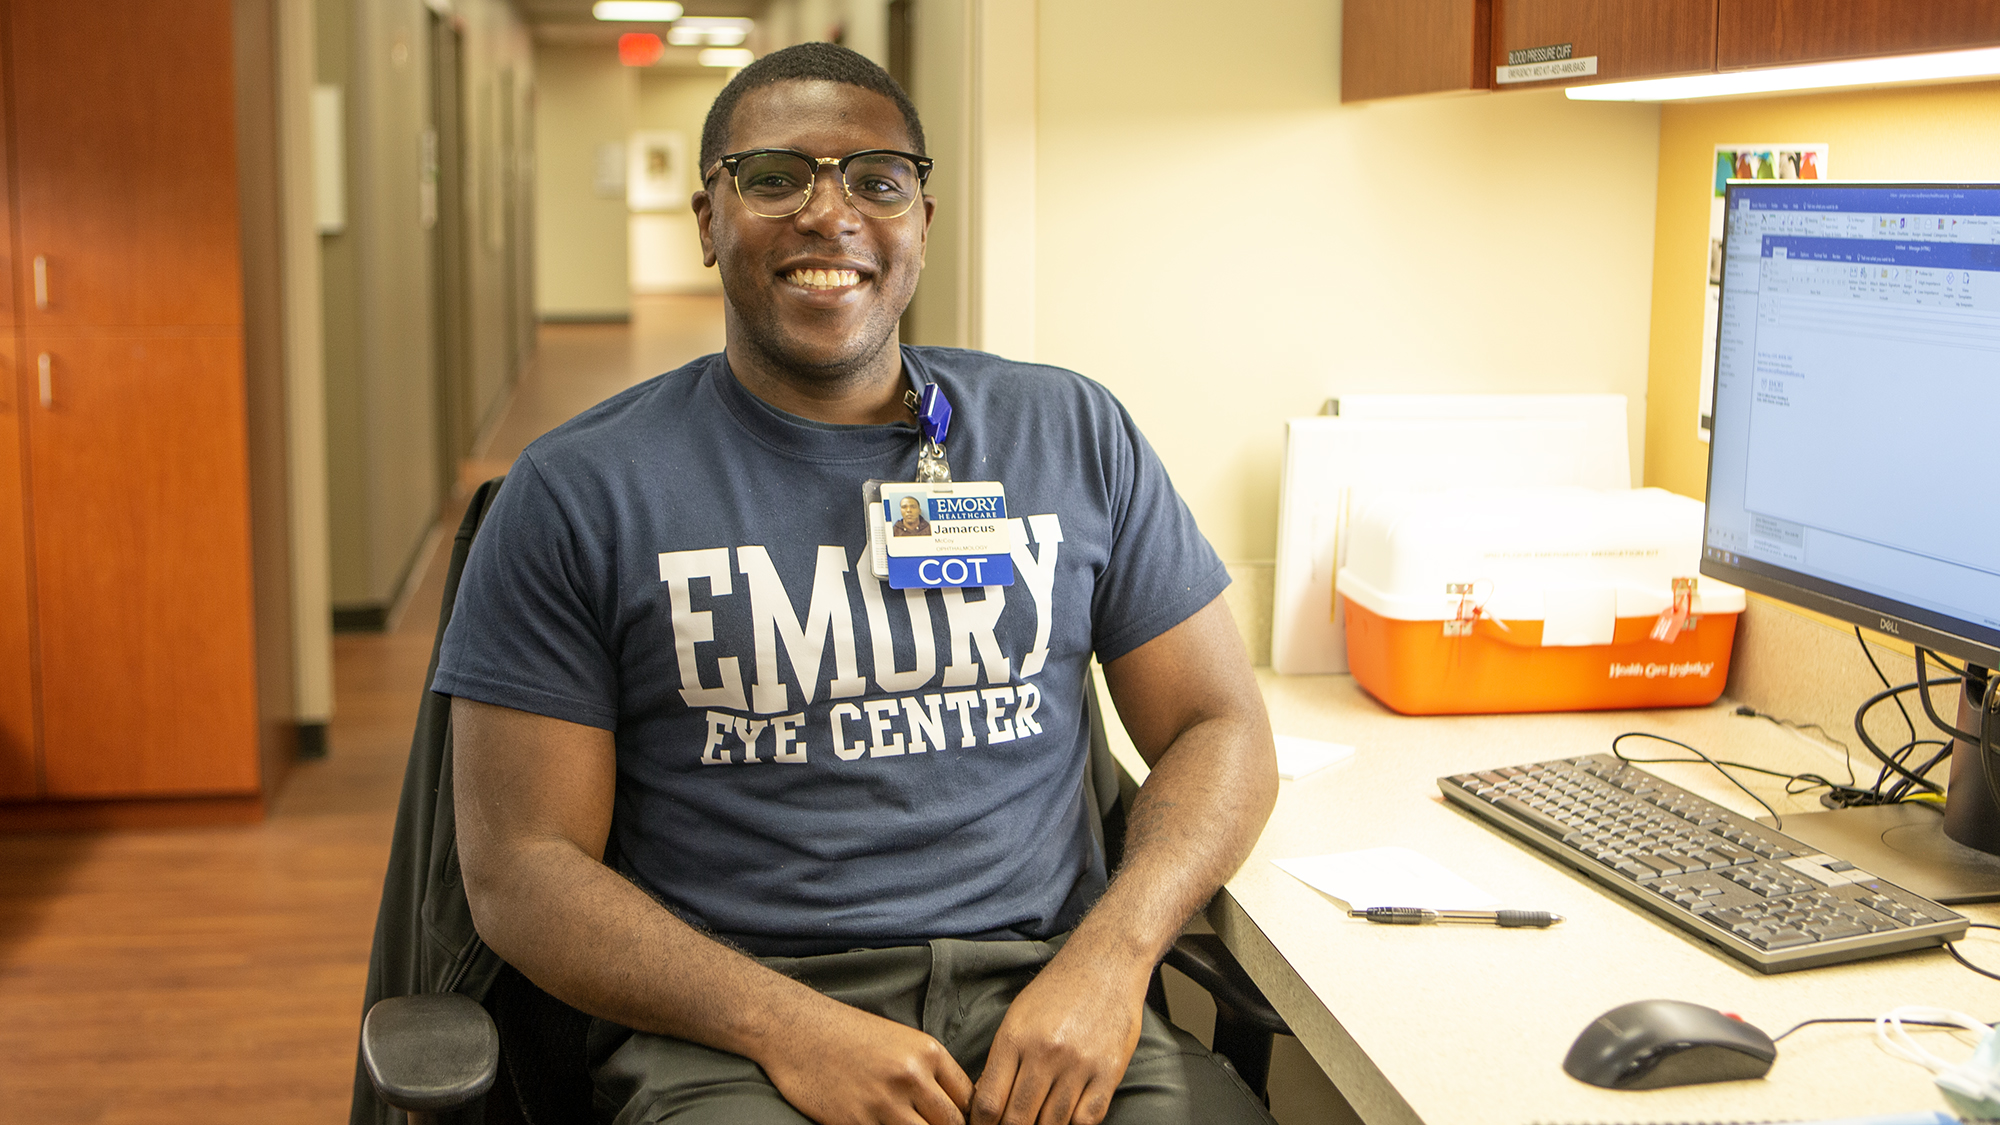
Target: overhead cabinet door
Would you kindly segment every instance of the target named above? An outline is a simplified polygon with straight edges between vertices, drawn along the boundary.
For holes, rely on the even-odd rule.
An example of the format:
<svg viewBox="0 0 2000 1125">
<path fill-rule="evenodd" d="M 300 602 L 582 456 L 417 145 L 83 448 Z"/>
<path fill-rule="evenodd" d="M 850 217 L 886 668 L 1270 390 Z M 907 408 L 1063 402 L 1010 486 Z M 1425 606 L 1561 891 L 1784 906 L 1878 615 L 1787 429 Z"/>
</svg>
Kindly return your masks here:
<svg viewBox="0 0 2000 1125">
<path fill-rule="evenodd" d="M 61 331 L 87 327 L 237 326 L 242 320 L 229 0 L 16 0 L 11 4 L 20 244 L 31 292 L 22 305 L 29 330 Z"/>
<path fill-rule="evenodd" d="M 1513 65 L 1568 65 L 1541 81 L 1498 82 L 1495 89 L 1516 89 L 1549 84 L 1566 85 L 1704 72 L 1714 69 L 1716 53 L 1715 0 L 1511 0 L 1495 0 L 1493 15 L 1493 60 L 1498 78 L 1517 77 L 1498 70 Z"/>
<path fill-rule="evenodd" d="M 2000 4 L 1992 0 L 1718 0 L 1719 66 L 1723 70 L 2000 45 Z"/>
</svg>

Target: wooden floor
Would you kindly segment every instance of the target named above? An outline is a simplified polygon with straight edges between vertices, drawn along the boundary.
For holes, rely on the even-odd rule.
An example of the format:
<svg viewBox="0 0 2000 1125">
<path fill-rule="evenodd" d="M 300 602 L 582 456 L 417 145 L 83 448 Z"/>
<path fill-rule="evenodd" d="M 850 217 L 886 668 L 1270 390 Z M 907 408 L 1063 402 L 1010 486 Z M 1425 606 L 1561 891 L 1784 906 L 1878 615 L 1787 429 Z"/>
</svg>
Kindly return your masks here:
<svg viewBox="0 0 2000 1125">
<path fill-rule="evenodd" d="M 366 963 L 401 774 L 430 650 L 442 579 L 441 551 L 389 633 L 335 638 L 336 707 L 327 759 L 295 766 L 262 825 L 212 829 L 0 837 L 0 1122 L 45 1125 L 200 1122 L 327 1123 L 345 1121 Z M 521 380 L 481 459 L 464 466 L 463 481 L 499 474 L 533 436 L 625 386 L 722 346 L 720 298 L 641 298 L 631 326 L 544 326 L 536 360 Z"/>
</svg>

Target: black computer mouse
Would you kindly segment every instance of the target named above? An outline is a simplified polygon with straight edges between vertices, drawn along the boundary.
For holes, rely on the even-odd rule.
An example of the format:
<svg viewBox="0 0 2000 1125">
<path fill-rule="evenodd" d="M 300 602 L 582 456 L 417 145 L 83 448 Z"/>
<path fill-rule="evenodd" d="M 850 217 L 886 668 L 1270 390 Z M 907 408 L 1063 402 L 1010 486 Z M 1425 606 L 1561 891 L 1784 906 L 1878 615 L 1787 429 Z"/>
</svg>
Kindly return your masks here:
<svg viewBox="0 0 2000 1125">
<path fill-rule="evenodd" d="M 1698 1004 L 1662 999 L 1628 1003 L 1602 1014 L 1580 1034 L 1563 1062 L 1563 1069 L 1571 1076 L 1589 1084 L 1616 1089 L 1647 1089 L 1761 1077 L 1769 1071 L 1776 1054 L 1775 1044 L 1763 1031 L 1737 1018 Z"/>
</svg>

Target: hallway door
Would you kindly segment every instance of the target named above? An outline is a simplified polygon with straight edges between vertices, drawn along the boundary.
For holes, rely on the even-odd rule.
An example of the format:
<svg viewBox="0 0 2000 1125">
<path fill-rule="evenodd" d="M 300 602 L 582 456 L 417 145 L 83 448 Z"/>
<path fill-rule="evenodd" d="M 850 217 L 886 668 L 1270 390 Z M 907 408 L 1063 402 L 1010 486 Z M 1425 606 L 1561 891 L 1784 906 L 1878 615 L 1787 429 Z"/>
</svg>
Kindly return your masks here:
<svg viewBox="0 0 2000 1125">
<path fill-rule="evenodd" d="M 454 494 L 458 462 L 470 454 L 479 420 L 470 364 L 468 271 L 465 220 L 464 133 L 460 33 L 448 17 L 430 14 L 431 75 L 430 126 L 433 145 L 435 208 L 431 236 L 433 256 L 435 377 L 437 381 L 438 471 L 443 496 Z"/>
</svg>

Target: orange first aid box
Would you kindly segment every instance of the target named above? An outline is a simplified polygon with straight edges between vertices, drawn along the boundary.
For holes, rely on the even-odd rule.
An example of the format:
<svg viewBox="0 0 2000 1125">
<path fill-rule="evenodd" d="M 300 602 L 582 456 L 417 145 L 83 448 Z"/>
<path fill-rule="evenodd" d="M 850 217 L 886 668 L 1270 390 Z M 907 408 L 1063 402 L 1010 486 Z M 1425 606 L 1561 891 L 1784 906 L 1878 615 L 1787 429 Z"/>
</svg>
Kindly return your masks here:
<svg viewBox="0 0 2000 1125">
<path fill-rule="evenodd" d="M 1346 599 L 1346 644 L 1349 669 L 1363 688 L 1399 713 L 1417 714 L 1555 711 L 1704 705 L 1718 698 L 1726 680 L 1735 624 L 1745 602 L 1741 588 L 1698 576 L 1703 524 L 1702 503 L 1657 489 L 1611 491 L 1554 487 L 1381 494 L 1352 503 L 1344 561 L 1335 578 L 1337 596 Z"/>
</svg>

